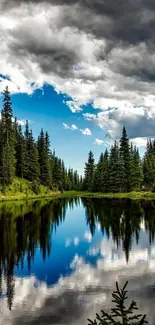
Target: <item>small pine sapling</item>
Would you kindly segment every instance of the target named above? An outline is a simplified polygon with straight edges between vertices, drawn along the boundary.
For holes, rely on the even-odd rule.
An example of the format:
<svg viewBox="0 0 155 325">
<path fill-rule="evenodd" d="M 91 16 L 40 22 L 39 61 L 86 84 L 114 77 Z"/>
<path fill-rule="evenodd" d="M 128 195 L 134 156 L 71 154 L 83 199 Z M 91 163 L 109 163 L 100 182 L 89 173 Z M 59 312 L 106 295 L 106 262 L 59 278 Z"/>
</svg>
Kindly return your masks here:
<svg viewBox="0 0 155 325">
<path fill-rule="evenodd" d="M 134 310 L 138 310 L 136 301 L 132 301 L 128 307 L 125 306 L 125 301 L 128 297 L 127 296 L 127 291 L 126 289 L 128 282 L 126 282 L 123 288 L 124 289 L 119 289 L 118 283 L 116 281 L 116 290 L 112 294 L 113 299 L 112 302 L 115 303 L 115 307 L 111 309 L 111 313 L 106 313 L 105 311 L 101 310 L 101 316 L 98 314 L 96 314 L 96 319 L 93 321 L 89 319 L 88 318 L 89 324 L 90 325 L 110 325 L 108 324 L 115 325 L 142 325 L 148 323 L 146 320 L 146 315 L 139 314 L 135 315 L 134 314 Z"/>
</svg>

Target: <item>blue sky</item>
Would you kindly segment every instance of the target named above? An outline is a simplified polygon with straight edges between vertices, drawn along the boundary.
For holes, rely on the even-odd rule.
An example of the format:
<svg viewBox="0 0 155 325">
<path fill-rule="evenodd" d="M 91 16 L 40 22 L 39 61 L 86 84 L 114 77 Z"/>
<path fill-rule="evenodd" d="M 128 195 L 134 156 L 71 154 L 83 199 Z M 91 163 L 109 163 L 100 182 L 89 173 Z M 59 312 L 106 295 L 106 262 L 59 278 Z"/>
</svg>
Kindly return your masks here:
<svg viewBox="0 0 155 325">
<path fill-rule="evenodd" d="M 128 1 L 119 3 L 119 12 L 117 2 L 113 0 L 106 0 L 102 2 L 95 0 L 91 0 L 88 7 L 88 0 L 37 0 L 12 0 L 10 7 L 7 0 L 0 4 L 0 39 L 1 43 L 0 60 L 0 92 L 8 85 L 12 95 L 13 109 L 19 119 L 27 119 L 33 121 L 32 126 L 35 136 L 43 126 L 49 132 L 51 139 L 51 146 L 56 149 L 57 154 L 65 160 L 67 166 L 72 166 L 82 173 L 89 149 L 93 151 L 96 159 L 109 143 L 120 138 L 122 129 L 125 124 L 130 140 L 140 148 L 140 152 L 143 153 L 146 145 L 147 138 L 155 138 L 155 59 L 154 52 L 155 42 L 153 26 L 154 22 L 155 6 L 152 1 Z"/>
<path fill-rule="evenodd" d="M 48 131 L 51 141 L 51 149 L 55 149 L 57 155 L 64 159 L 67 167 L 72 167 L 78 170 L 80 174 L 83 174 L 84 167 L 84 163 L 87 159 L 89 150 L 92 150 L 96 159 L 100 156 L 101 150 L 105 150 L 106 145 L 99 145 L 95 144 L 96 138 L 103 139 L 105 132 L 92 122 L 85 120 L 83 113 L 92 113 L 93 109 L 90 105 L 83 108 L 83 111 L 73 113 L 65 103 L 63 103 L 65 96 L 61 94 L 57 94 L 53 87 L 48 85 L 45 85 L 42 90 L 36 90 L 32 95 L 22 94 L 16 94 L 12 95 L 12 104 L 14 116 L 16 116 L 20 121 L 28 119 L 35 138 L 36 138 L 40 132 L 41 128 Z M 78 129 L 74 130 L 72 129 L 72 125 L 77 126 Z M 86 128 L 88 134 L 83 134 L 81 130 L 85 133 Z M 65 128 L 63 124 L 66 124 L 69 128 Z M 1 108 L 2 106 L 2 100 L 1 102 Z"/>
</svg>

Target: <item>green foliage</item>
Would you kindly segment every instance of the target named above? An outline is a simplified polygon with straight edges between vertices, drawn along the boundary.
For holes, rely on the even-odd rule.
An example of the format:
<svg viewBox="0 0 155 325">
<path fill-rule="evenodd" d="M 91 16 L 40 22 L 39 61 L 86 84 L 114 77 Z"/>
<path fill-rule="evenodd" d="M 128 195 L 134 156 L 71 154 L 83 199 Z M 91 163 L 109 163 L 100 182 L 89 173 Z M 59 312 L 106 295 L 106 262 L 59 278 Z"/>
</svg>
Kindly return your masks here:
<svg viewBox="0 0 155 325">
<path fill-rule="evenodd" d="M 111 147 L 109 153 L 107 149 L 100 155 L 99 160 L 96 166 L 94 161 L 92 151 L 91 153 L 91 157 L 89 152 L 88 163 L 86 163 L 85 172 L 82 189 L 90 192 L 113 193 L 126 193 L 132 191 L 140 191 L 142 187 L 144 178 L 142 161 L 141 161 L 138 149 L 129 144 L 129 141 L 125 127 L 123 127 L 122 134 L 119 144 L 115 141 Z M 155 177 L 151 174 L 155 172 L 155 165 L 151 165 L 152 173 L 150 173 L 150 164 L 148 168 L 148 161 L 147 163 L 147 168 L 149 175 L 148 177 L 151 181 Z M 154 154 L 155 152 L 155 143 L 154 145 Z M 155 155 L 154 157 L 154 163 L 155 161 Z"/>
<path fill-rule="evenodd" d="M 134 315 L 135 310 L 138 310 L 136 301 L 132 301 L 128 307 L 125 306 L 125 302 L 128 297 L 127 296 L 127 291 L 126 289 L 128 282 L 126 282 L 123 288 L 124 289 L 119 289 L 118 283 L 116 281 L 116 289 L 117 290 L 112 293 L 113 300 L 111 301 L 115 303 L 115 307 L 111 309 L 111 313 L 108 313 L 102 310 L 101 312 L 101 316 L 98 314 L 96 314 L 96 319 L 93 321 L 89 319 L 88 318 L 89 324 L 96 325 L 98 324 L 103 325 L 107 325 L 111 324 L 116 325 L 142 325 L 148 323 L 146 320 L 146 315 L 144 315 L 138 314 Z"/>
<path fill-rule="evenodd" d="M 36 194 L 38 195 L 40 192 L 40 185 L 39 184 L 35 179 L 32 183 L 32 191 Z"/>
<path fill-rule="evenodd" d="M 95 170 L 95 167 L 94 156 L 91 150 L 88 155 L 88 161 L 89 162 L 85 163 L 85 169 L 83 185 L 83 189 L 85 190 L 92 191 L 93 189 Z"/>
<path fill-rule="evenodd" d="M 16 176 L 31 182 L 35 182 L 52 189 L 64 191 L 81 190 L 92 192 L 111 193 L 126 193 L 132 191 L 140 191 L 142 188 L 154 192 L 155 176 L 155 140 L 148 140 L 146 152 L 143 160 L 141 160 L 138 149 L 130 145 L 125 126 L 123 127 L 122 134 L 119 143 L 115 142 L 109 151 L 107 149 L 100 156 L 96 165 L 95 163 L 94 156 L 91 150 L 88 155 L 88 160 L 85 164 L 84 177 L 80 176 L 77 171 L 70 168 L 66 168 L 63 160 L 56 156 L 54 150 L 52 153 L 48 132 L 41 129 L 37 142 L 34 138 L 32 131 L 27 120 L 24 133 L 22 128 L 19 124 L 17 118 L 13 119 L 13 115 L 10 94 L 7 86 L 3 94 L 3 106 L 1 114 L 0 127 L 0 186 L 8 186 L 12 184 Z"/>
<path fill-rule="evenodd" d="M 18 122 L 17 118 L 15 118 L 13 123 L 13 115 L 9 90 L 7 86 L 3 94 L 3 107 L 1 113 L 2 117 L 0 121 L 0 186 L 3 185 L 3 187 L 13 184 L 15 176 L 25 179 L 33 183 L 33 187 L 34 191 L 28 187 L 27 189 L 20 188 L 20 193 L 25 192 L 28 197 L 30 191 L 40 193 L 37 185 L 38 181 L 42 186 L 46 186 L 50 189 L 61 190 L 77 189 L 81 189 L 82 180 L 80 184 L 80 178 L 77 172 L 66 168 L 63 161 L 55 155 L 55 151 L 51 152 L 49 134 L 41 129 L 41 131 L 37 141 L 34 139 L 32 130 L 30 130 L 28 121 L 26 121 L 24 134 L 21 126 Z"/>
<path fill-rule="evenodd" d="M 49 155 L 49 148 L 50 144 L 48 134 L 46 131 L 46 137 L 42 128 L 39 136 L 37 144 L 39 156 L 40 174 L 40 183 L 44 185 L 49 186 L 50 182 L 50 172 Z"/>
<path fill-rule="evenodd" d="M 1 112 L 0 133 L 0 182 L 1 184 L 6 185 L 11 184 L 12 181 L 15 175 L 15 166 L 16 162 L 15 155 L 15 134 L 12 119 L 13 115 L 12 110 L 10 95 L 8 88 L 9 87 L 6 87 L 3 94 L 4 98 L 3 99 L 3 107 Z"/>
</svg>

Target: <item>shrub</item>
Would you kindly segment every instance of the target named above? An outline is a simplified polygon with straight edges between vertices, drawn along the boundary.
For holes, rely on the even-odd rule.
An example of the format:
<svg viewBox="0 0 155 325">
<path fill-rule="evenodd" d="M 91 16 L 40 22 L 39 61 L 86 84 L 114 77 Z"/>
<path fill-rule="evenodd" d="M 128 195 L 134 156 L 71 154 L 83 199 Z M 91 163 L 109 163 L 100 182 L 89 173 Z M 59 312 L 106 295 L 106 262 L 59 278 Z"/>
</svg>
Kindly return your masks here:
<svg viewBox="0 0 155 325">
<path fill-rule="evenodd" d="M 34 193 L 38 195 L 40 192 L 40 185 L 39 184 L 35 179 L 32 183 L 31 188 Z"/>
</svg>

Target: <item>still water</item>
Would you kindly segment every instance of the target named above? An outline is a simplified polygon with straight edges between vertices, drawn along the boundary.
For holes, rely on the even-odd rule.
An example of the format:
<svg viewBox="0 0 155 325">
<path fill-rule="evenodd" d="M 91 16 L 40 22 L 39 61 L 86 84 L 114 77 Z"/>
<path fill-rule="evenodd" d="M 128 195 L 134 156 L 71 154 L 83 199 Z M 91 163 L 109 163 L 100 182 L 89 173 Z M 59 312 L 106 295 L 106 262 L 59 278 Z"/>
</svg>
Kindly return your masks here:
<svg viewBox="0 0 155 325">
<path fill-rule="evenodd" d="M 111 305 L 111 295 L 117 280 L 121 287 L 128 280 L 129 298 L 137 300 L 141 313 L 146 313 L 149 324 L 155 324 L 155 243 L 154 239 L 155 229 L 155 202 L 148 201 L 115 200 L 103 199 L 77 198 L 75 199 L 64 199 L 13 204 L 9 203 L 0 206 L 0 324 L 8 325 L 63 324 L 88 324 L 87 318 L 95 318 L 95 314 L 102 309 L 109 309 Z"/>
</svg>

